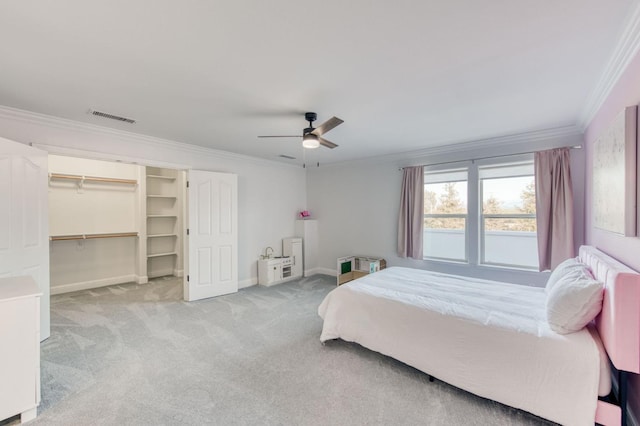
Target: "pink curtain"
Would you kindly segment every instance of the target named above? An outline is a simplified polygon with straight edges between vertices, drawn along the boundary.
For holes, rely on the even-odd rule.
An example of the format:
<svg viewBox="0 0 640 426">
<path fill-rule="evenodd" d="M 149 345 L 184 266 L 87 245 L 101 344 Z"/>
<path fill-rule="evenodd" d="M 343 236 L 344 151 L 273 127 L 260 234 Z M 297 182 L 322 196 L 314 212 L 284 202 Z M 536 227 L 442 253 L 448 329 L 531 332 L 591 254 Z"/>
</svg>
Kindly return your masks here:
<svg viewBox="0 0 640 426">
<path fill-rule="evenodd" d="M 570 168 L 570 148 L 561 148 L 535 153 L 535 172 L 537 228 L 539 263 L 539 271 L 552 270 L 561 262 L 575 255 L 573 235 L 573 198 Z"/>
<path fill-rule="evenodd" d="M 403 177 L 400 209 L 398 227 L 398 253 L 400 257 L 408 257 L 416 259 L 423 259 L 423 234 L 424 212 L 424 167 L 418 166 L 416 167 L 405 167 L 403 171 Z"/>
</svg>

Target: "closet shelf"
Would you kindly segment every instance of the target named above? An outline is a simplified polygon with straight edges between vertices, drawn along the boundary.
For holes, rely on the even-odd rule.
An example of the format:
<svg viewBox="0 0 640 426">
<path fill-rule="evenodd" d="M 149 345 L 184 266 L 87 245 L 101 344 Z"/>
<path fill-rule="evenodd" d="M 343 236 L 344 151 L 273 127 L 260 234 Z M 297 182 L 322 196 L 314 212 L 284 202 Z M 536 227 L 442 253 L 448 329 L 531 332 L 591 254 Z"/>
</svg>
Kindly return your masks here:
<svg viewBox="0 0 640 426">
<path fill-rule="evenodd" d="M 176 180 L 176 177 L 167 176 L 157 175 L 146 175 L 147 178 L 158 179 L 170 180 L 172 181 Z"/>
<path fill-rule="evenodd" d="M 148 238 L 152 238 L 167 237 L 176 237 L 179 235 L 175 234 L 170 234 L 171 233 L 167 234 L 153 234 L 147 235 Z"/>
<path fill-rule="evenodd" d="M 162 198 L 171 199 L 175 199 L 177 198 L 176 196 L 158 195 L 147 195 L 147 198 Z"/>
<path fill-rule="evenodd" d="M 137 180 L 129 179 L 114 178 L 93 176 L 75 175 L 70 174 L 50 173 L 49 176 L 49 180 L 75 180 L 79 182 L 79 186 L 81 186 L 86 182 L 94 182 L 113 183 L 124 184 L 137 185 Z"/>
<path fill-rule="evenodd" d="M 147 218 L 176 218 L 177 220 L 177 216 L 175 215 L 155 215 L 151 214 L 153 215 L 147 215 Z"/>
<path fill-rule="evenodd" d="M 179 254 L 176 252 L 168 252 L 166 253 L 149 254 L 148 253 L 147 258 L 152 258 L 168 256 L 173 256 Z"/>
<path fill-rule="evenodd" d="M 50 236 L 50 241 L 75 240 L 95 239 L 106 238 L 111 238 L 134 237 L 138 237 L 138 232 L 125 232 L 123 233 L 113 233 L 91 234 L 86 234 L 64 235 L 56 235 Z"/>
</svg>

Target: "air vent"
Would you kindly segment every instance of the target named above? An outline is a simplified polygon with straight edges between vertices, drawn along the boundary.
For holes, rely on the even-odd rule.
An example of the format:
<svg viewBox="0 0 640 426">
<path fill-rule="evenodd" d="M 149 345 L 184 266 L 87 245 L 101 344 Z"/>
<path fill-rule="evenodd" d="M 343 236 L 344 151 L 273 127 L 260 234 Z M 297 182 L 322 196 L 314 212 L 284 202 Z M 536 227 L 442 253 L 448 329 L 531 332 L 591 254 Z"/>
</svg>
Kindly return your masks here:
<svg viewBox="0 0 640 426">
<path fill-rule="evenodd" d="M 295 159 L 296 158 L 288 155 L 281 154 L 280 156 L 279 154 L 279 157 L 291 160 Z"/>
<path fill-rule="evenodd" d="M 94 110 L 89 110 L 89 113 L 95 116 L 96 116 L 113 120 L 124 122 L 131 124 L 135 124 L 136 120 L 129 118 L 119 116 L 103 112 Z"/>
</svg>

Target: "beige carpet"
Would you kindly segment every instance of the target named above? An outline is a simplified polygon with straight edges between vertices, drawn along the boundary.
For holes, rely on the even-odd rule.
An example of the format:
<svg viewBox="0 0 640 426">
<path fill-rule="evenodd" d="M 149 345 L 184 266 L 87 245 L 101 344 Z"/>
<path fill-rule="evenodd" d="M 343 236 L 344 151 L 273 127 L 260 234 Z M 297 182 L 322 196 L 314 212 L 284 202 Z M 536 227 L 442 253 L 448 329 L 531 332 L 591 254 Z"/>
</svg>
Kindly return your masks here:
<svg viewBox="0 0 640 426">
<path fill-rule="evenodd" d="M 242 290 L 236 294 L 190 303 L 183 302 L 181 284 L 174 279 L 159 279 L 146 285 L 127 284 L 61 295 L 52 297 L 52 335 L 42 346 L 42 402 L 35 425 L 412 425 L 539 425 L 548 423 L 531 415 L 475 396 L 438 381 L 431 383 L 425 374 L 392 359 L 343 341 L 332 341 L 323 346 L 319 341 L 322 322 L 316 312 L 323 297 L 336 285 L 333 277 L 315 276 L 269 288 L 256 286 Z"/>
</svg>

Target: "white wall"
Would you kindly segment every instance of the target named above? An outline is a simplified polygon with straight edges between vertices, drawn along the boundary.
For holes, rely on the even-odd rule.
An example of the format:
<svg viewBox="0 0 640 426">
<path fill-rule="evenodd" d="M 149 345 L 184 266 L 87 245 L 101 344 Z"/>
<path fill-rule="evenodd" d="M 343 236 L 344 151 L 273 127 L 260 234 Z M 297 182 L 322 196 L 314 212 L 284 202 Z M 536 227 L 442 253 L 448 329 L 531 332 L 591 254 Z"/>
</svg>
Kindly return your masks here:
<svg viewBox="0 0 640 426">
<path fill-rule="evenodd" d="M 133 134 L 69 121 L 7 108 L 0 108 L 0 136 L 24 143 L 31 143 L 55 154 L 85 156 L 97 159 L 113 160 L 178 169 L 196 169 L 238 174 L 239 274 L 240 287 L 257 283 L 257 259 L 267 245 L 276 248 L 276 253 L 280 252 L 282 238 L 294 235 L 294 224 L 297 211 L 306 207 L 306 176 L 305 169 L 284 164 Z"/>
<path fill-rule="evenodd" d="M 370 255 L 386 258 L 388 266 L 405 266 L 504 281 L 537 285 L 544 285 L 549 274 L 470 265 L 398 258 L 396 252 L 397 228 L 402 172 L 398 169 L 404 166 L 466 160 L 500 155 L 521 153 L 556 147 L 582 144 L 582 135 L 568 132 L 540 132 L 511 140 L 499 139 L 454 145 L 449 148 L 422 152 L 419 156 L 401 155 L 391 156 L 386 159 L 374 159 L 345 164 L 328 165 L 309 169 L 307 179 L 309 209 L 318 221 L 320 253 L 318 265 L 327 272 L 336 272 L 336 258 L 349 255 Z M 574 187 L 575 222 L 576 245 L 582 244 L 584 237 L 584 150 L 572 150 L 572 172 Z"/>
</svg>

